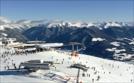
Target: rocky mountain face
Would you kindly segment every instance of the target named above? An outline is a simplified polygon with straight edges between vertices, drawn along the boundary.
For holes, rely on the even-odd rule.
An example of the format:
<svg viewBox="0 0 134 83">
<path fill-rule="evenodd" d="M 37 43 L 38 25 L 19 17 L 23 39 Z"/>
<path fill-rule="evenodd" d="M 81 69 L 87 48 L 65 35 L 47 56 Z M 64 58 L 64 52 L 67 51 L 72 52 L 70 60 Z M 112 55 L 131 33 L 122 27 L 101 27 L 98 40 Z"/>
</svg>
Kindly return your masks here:
<svg viewBox="0 0 134 83">
<path fill-rule="evenodd" d="M 23 33 L 24 36 L 31 40 L 36 40 L 36 39 L 49 42 L 62 42 L 66 43 L 71 42 L 78 42 L 84 44 L 86 48 L 83 52 L 87 54 L 91 54 L 97 56 L 105 58 L 111 58 L 112 60 L 114 53 L 115 55 L 117 49 L 118 50 L 126 49 L 124 50 L 126 51 L 121 51 L 118 53 L 116 54 L 122 53 L 120 54 L 127 53 L 125 56 L 128 54 L 134 54 L 134 45 L 129 43 L 133 42 L 134 34 L 134 27 L 129 26 L 119 27 L 111 27 L 104 29 L 100 30 L 99 28 L 95 27 L 94 26 L 89 28 L 85 27 L 80 28 L 76 27 L 55 27 L 47 28 L 46 26 L 42 25 L 43 26 L 33 27 L 29 29 L 24 32 Z M 115 50 L 111 50 L 109 49 L 113 49 L 114 48 Z M 116 45 L 117 44 L 119 45 Z"/>
<path fill-rule="evenodd" d="M 64 42 L 62 43 L 77 42 L 81 43 L 87 48 L 81 52 L 86 54 L 90 54 L 95 56 L 100 57 L 112 59 L 117 59 L 122 60 L 123 58 L 121 57 L 129 57 L 134 55 L 134 24 L 132 23 L 114 22 L 93 23 L 75 22 L 54 21 L 50 21 L 44 22 L 44 20 L 42 21 L 30 21 L 22 20 L 17 22 L 13 22 L 5 20 L 9 23 L 5 23 L 2 21 L 0 21 L 1 22 L 0 29 L 0 36 L 2 37 L 4 36 L 9 37 L 13 37 L 17 38 L 19 41 L 34 40 L 39 40 L 49 42 Z"/>
</svg>

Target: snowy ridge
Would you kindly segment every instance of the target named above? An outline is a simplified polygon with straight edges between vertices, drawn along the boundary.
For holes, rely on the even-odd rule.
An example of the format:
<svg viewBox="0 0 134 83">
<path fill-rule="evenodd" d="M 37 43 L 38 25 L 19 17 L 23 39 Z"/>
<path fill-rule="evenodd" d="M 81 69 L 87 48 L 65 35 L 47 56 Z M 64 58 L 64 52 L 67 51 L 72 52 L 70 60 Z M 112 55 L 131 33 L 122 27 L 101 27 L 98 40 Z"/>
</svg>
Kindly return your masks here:
<svg viewBox="0 0 134 83">
<path fill-rule="evenodd" d="M 46 24 L 48 28 L 55 27 L 61 27 L 66 25 L 66 22 L 61 21 L 57 20 L 52 20 L 54 21 L 48 21 Z M 44 25 L 45 25 L 45 24 L 44 23 Z"/>
<path fill-rule="evenodd" d="M 111 27 L 122 27 L 123 25 L 117 22 L 110 22 L 106 23 L 106 25 L 104 27 L 105 29 Z"/>
<path fill-rule="evenodd" d="M 8 20 L 8 19 L 4 17 L 0 17 L 0 30 L 4 30 L 6 28 L 10 28 L 12 29 L 16 28 L 18 29 L 24 27 L 22 28 L 29 27 L 29 28 L 35 26 L 42 24 L 49 28 L 54 27 L 76 27 L 80 28 L 85 27 L 90 28 L 88 27 L 93 27 L 93 26 L 98 28 L 100 29 L 104 29 L 102 28 L 106 29 L 110 27 L 116 27 L 129 26 L 133 26 L 133 23 L 114 22 L 105 22 L 105 25 L 104 22 L 100 23 L 96 22 L 98 23 L 87 22 L 77 21 L 73 22 L 69 21 L 53 20 L 52 21 L 44 20 L 24 20 L 14 21 Z"/>
<path fill-rule="evenodd" d="M 0 25 L 8 23 L 12 23 L 12 21 L 4 17 L 1 17 L 0 15 Z"/>
<path fill-rule="evenodd" d="M 0 30 L 3 31 L 7 28 L 12 29 L 16 29 L 25 30 L 30 28 L 34 26 L 37 26 L 45 21 L 46 20 L 39 20 L 35 21 L 29 20 L 24 20 L 14 21 L 8 20 L 8 19 L 4 17 L 0 17 Z"/>
</svg>

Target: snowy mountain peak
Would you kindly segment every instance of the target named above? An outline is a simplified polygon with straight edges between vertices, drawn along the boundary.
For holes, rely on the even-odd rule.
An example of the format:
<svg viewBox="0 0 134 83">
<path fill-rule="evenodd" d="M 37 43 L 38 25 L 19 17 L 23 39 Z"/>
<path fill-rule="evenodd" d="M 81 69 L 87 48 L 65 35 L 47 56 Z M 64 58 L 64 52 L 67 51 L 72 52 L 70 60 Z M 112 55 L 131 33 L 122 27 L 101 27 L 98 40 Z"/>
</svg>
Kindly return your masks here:
<svg viewBox="0 0 134 83">
<path fill-rule="evenodd" d="M 69 26 L 74 27 L 81 27 L 82 25 L 82 23 L 80 22 L 73 22 L 69 23 Z"/>
<path fill-rule="evenodd" d="M 47 21 L 45 20 L 24 20 L 26 19 L 22 20 L 16 21 L 16 24 L 42 24 Z"/>
<path fill-rule="evenodd" d="M 46 23 L 48 28 L 54 27 L 58 27 L 59 25 L 59 27 L 67 25 L 66 24 L 66 22 L 57 20 L 52 20 L 54 21 L 48 21 L 50 22 Z"/>
<path fill-rule="evenodd" d="M 0 17 L 0 30 L 3 31 L 5 30 L 5 28 L 13 29 L 17 29 L 24 30 L 30 28 L 34 26 L 36 26 L 40 24 L 42 24 L 46 21 L 44 20 L 35 20 L 37 21 L 31 20 L 23 20 L 15 21 L 11 21 L 4 17 Z"/>
<path fill-rule="evenodd" d="M 12 21 L 4 17 L 1 17 L 0 15 L 0 25 L 10 23 L 12 23 Z"/>
<path fill-rule="evenodd" d="M 23 24 L 26 24 L 31 23 L 31 20 L 20 20 L 15 23 Z"/>
<path fill-rule="evenodd" d="M 104 27 L 104 28 L 113 27 L 122 27 L 124 24 L 117 22 L 107 22 L 105 26 Z"/>
</svg>

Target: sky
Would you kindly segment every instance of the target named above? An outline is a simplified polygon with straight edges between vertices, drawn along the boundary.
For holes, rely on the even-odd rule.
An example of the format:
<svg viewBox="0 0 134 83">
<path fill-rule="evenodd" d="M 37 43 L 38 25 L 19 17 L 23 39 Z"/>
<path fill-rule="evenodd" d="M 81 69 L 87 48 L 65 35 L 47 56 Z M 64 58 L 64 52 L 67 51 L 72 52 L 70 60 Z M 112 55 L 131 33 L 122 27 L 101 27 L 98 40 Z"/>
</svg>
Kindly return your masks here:
<svg viewBox="0 0 134 83">
<path fill-rule="evenodd" d="M 24 19 L 39 20 L 44 19 L 53 20 L 53 19 L 73 21 L 92 21 L 96 22 L 101 21 L 134 21 L 134 0 L 0 0 L 0 15 L 6 17 L 10 19 L 17 20 Z"/>
</svg>

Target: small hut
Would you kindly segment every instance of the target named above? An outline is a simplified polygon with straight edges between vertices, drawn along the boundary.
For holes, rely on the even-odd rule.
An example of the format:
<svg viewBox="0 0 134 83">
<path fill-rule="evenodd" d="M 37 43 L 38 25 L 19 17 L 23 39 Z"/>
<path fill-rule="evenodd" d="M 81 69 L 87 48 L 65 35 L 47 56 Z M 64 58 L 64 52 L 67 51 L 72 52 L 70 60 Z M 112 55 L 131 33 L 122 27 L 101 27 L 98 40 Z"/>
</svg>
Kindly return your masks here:
<svg viewBox="0 0 134 83">
<path fill-rule="evenodd" d="M 34 70 L 42 69 L 49 70 L 51 65 L 53 65 L 53 62 L 52 61 L 48 61 L 38 60 L 29 60 L 31 61 L 27 61 L 23 63 L 21 63 L 19 68 L 24 67 L 24 68 L 29 70 L 33 70 L 36 71 Z"/>
</svg>

